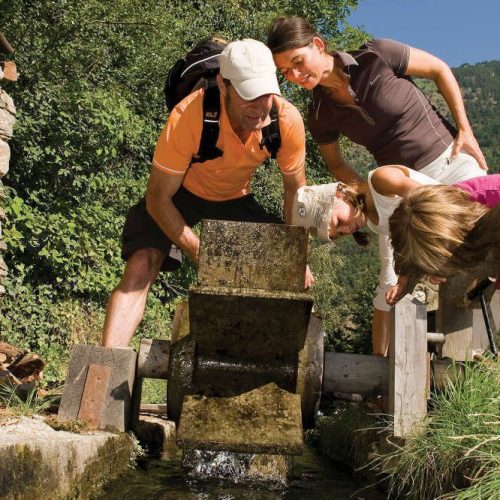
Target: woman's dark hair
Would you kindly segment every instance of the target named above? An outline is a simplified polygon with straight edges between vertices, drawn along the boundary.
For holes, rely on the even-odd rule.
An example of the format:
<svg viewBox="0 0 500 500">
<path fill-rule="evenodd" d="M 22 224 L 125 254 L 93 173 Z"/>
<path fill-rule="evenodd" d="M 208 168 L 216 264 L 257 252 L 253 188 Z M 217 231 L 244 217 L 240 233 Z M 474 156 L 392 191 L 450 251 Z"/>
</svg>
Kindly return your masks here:
<svg viewBox="0 0 500 500">
<path fill-rule="evenodd" d="M 268 32 L 267 45 L 273 54 L 283 52 L 292 49 L 303 47 L 310 44 L 314 37 L 322 38 L 317 32 L 315 28 L 306 19 L 296 16 L 291 17 L 279 17 L 274 20 Z"/>
</svg>

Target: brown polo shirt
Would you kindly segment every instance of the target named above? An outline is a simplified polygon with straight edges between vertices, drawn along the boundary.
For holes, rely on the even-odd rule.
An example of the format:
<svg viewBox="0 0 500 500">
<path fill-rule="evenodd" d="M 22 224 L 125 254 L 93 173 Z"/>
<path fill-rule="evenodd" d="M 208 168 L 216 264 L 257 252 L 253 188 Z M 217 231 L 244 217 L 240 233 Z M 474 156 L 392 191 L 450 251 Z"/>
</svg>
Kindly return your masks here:
<svg viewBox="0 0 500 500">
<path fill-rule="evenodd" d="M 365 146 L 374 157 L 378 165 L 401 164 L 413 169 L 418 170 L 430 163 L 446 150 L 456 134 L 456 129 L 441 116 L 424 95 L 405 74 L 409 57 L 409 46 L 387 39 L 377 39 L 368 42 L 356 51 L 346 52 L 334 52 L 335 64 L 343 67 L 344 71 L 350 78 L 350 92 L 357 104 L 353 105 L 338 104 L 332 101 L 324 87 L 318 86 L 313 90 L 313 98 L 308 115 L 308 124 L 313 138 L 319 144 L 330 144 L 338 140 L 341 133 L 354 142 Z"/>
</svg>

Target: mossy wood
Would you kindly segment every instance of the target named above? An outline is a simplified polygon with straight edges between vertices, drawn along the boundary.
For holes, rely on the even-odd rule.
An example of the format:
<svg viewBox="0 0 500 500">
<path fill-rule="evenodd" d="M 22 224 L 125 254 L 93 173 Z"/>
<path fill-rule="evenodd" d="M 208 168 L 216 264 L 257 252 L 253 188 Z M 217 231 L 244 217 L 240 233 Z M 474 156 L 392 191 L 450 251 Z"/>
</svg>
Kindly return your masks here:
<svg viewBox="0 0 500 500">
<path fill-rule="evenodd" d="M 221 450 L 244 453 L 289 454 L 302 454 L 303 445 L 300 403 L 300 396 L 281 389 L 273 383 L 232 398 L 208 398 L 200 396 L 185 396 L 178 434 L 178 443 L 185 448 L 196 449 Z"/>
<path fill-rule="evenodd" d="M 204 220 L 202 224 L 200 240 L 200 255 L 198 273 L 198 286 L 221 287 L 277 291 L 303 292 L 307 253 L 308 235 L 304 228 L 285 225 Z"/>
<path fill-rule="evenodd" d="M 236 359 L 259 360 L 278 359 L 296 361 L 298 353 L 304 345 L 312 304 L 312 296 L 304 293 L 291 293 L 203 287 L 195 287 L 189 293 L 190 309 L 190 332 L 197 344 L 197 353 L 204 354 L 219 352 Z"/>
</svg>

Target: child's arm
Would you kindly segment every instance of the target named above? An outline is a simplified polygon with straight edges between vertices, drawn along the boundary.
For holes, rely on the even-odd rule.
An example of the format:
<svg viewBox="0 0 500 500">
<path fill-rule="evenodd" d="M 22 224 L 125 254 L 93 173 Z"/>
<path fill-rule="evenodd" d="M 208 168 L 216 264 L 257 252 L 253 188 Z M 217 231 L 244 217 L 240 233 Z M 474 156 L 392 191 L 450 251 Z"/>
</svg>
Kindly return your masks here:
<svg viewBox="0 0 500 500">
<path fill-rule="evenodd" d="M 395 165 L 378 167 L 373 174 L 371 179 L 374 189 L 380 194 L 384 196 L 392 196 L 396 195 L 403 196 L 409 191 L 414 188 L 420 186 L 420 183 L 410 178 L 408 170 L 406 167 Z"/>
</svg>

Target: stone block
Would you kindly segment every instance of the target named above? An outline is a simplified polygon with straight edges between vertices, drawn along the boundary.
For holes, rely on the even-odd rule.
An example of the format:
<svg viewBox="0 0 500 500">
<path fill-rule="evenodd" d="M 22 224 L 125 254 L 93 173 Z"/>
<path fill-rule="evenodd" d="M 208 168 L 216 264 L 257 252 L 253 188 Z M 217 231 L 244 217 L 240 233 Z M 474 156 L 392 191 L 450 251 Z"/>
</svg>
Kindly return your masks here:
<svg viewBox="0 0 500 500">
<path fill-rule="evenodd" d="M 6 175 L 9 169 L 10 155 L 10 148 L 7 142 L 0 139 L 0 178 Z"/>
<path fill-rule="evenodd" d="M 197 351 L 200 355 L 221 352 L 230 357 L 242 360 L 267 360 L 271 359 L 296 360 L 298 352 L 303 348 L 312 307 L 312 296 L 308 293 L 267 292 L 263 291 L 204 287 L 190 289 L 189 300 L 190 304 L 189 315 L 190 331 L 197 344 Z"/>
<path fill-rule="evenodd" d="M 177 441 L 183 448 L 218 451 L 228 451 L 238 453 L 261 453 L 275 455 L 287 455 L 302 454 L 303 444 L 300 395 L 290 393 L 281 389 L 275 384 L 268 384 L 260 388 L 231 398 L 209 398 L 202 396 L 186 396 L 184 400 Z"/>
<path fill-rule="evenodd" d="M 76 345 L 72 349 L 69 367 L 58 416 L 59 420 L 76 420 L 78 417 L 86 382 L 89 365 L 99 365 L 112 368 L 109 378 L 103 405 L 99 428 L 107 430 L 120 431 L 128 431 L 130 424 L 130 416 L 131 398 L 135 376 L 137 355 L 132 349 L 108 348 L 98 346 Z"/>
<path fill-rule="evenodd" d="M 304 228 L 286 225 L 205 220 L 202 224 L 200 240 L 200 255 L 198 271 L 198 286 L 256 289 L 275 291 L 303 292 L 307 255 L 308 233 Z"/>
<path fill-rule="evenodd" d="M 9 140 L 12 136 L 14 123 L 15 123 L 15 116 L 5 109 L 0 109 L 0 138 Z"/>
<path fill-rule="evenodd" d="M 180 451 L 176 443 L 176 427 L 175 422 L 154 416 L 146 415 L 140 415 L 139 419 L 134 429 L 134 431 L 142 445 L 145 446 L 150 454 L 159 455 L 164 459 L 175 459 Z"/>
<path fill-rule="evenodd" d="M 16 108 L 14 104 L 13 100 L 9 94 L 5 91 L 1 89 L 0 90 L 0 109 L 3 109 L 9 112 L 10 114 L 15 115 L 16 113 Z"/>
<path fill-rule="evenodd" d="M 62 430 L 55 430 L 38 417 L 31 419 L 22 416 L 19 421 L 0 426 L 0 482 L 2 489 L 0 496 L 6 499 L 37 498 L 55 499 L 70 498 L 95 498 L 103 483 L 126 472 L 133 457 L 133 441 L 128 434 L 113 434 L 101 431 L 82 434 L 73 433 Z"/>
<path fill-rule="evenodd" d="M 7 244 L 3 241 L 0 240 L 0 252 L 5 252 L 7 249 Z"/>
</svg>

